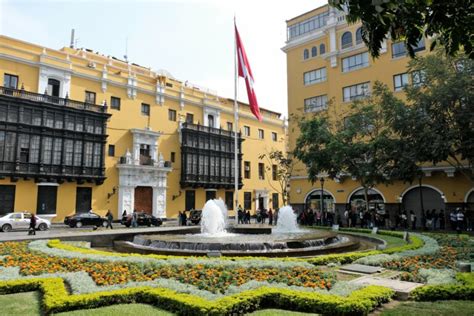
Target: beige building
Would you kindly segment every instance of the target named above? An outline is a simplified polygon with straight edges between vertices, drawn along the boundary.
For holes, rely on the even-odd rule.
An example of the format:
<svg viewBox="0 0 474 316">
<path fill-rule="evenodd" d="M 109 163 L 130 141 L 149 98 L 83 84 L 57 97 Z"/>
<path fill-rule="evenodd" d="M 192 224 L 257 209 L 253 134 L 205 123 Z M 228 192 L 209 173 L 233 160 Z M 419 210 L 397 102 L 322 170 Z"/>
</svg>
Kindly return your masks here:
<svg viewBox="0 0 474 316">
<path fill-rule="evenodd" d="M 375 81 L 381 81 L 393 90 L 397 97 L 404 98 L 403 86 L 410 84 L 417 84 L 421 79 L 417 73 L 408 73 L 407 66 L 409 59 L 404 44 L 388 40 L 383 43 L 380 56 L 377 60 L 371 58 L 361 36 L 360 23 L 348 24 L 344 13 L 325 5 L 295 17 L 287 21 L 288 38 L 283 49 L 287 57 L 288 97 L 288 107 L 289 115 L 311 115 L 325 111 L 336 120 L 340 120 L 349 115 L 348 110 L 351 101 L 369 95 Z M 321 196 L 325 210 L 337 210 L 339 214 L 352 204 L 361 203 L 364 199 L 360 185 L 349 176 L 342 177 L 336 180 L 325 178 L 325 182 L 318 182 L 313 185 L 308 181 L 304 165 L 300 164 L 296 167 L 291 183 L 290 203 L 300 209 L 310 206 L 321 209 Z M 474 189 L 471 182 L 456 172 L 454 168 L 446 163 L 435 166 L 423 166 L 423 200 L 425 209 L 448 210 L 458 206 L 474 210 Z M 420 220 L 420 189 L 416 183 L 412 184 L 397 182 L 392 185 L 375 187 L 369 195 L 370 207 L 388 211 L 393 217 L 399 209 L 413 210 L 417 212 Z M 289 124 L 289 148 L 293 149 L 299 133 L 294 121 Z M 429 43 L 427 39 L 422 39 L 415 48 L 416 54 L 421 56 L 428 53 Z M 330 110 L 328 106 L 328 100 L 332 100 Z"/>
</svg>

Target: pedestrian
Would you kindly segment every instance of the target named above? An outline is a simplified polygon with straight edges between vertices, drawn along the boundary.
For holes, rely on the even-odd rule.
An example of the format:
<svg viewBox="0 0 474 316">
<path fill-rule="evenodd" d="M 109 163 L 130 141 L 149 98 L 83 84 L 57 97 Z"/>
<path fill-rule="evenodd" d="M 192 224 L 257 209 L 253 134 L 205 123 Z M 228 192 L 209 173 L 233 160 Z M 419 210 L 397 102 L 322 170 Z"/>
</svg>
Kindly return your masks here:
<svg viewBox="0 0 474 316">
<path fill-rule="evenodd" d="M 426 223 L 425 227 L 428 231 L 432 225 L 432 214 L 430 210 L 427 210 L 426 213 Z"/>
<path fill-rule="evenodd" d="M 412 230 L 416 230 L 416 221 L 417 219 L 415 214 L 413 210 L 410 210 L 410 219 L 412 227 Z"/>
<path fill-rule="evenodd" d="M 440 230 L 444 230 L 445 228 L 445 216 L 444 211 L 445 210 L 441 209 L 438 215 L 439 224 Z"/>
<path fill-rule="evenodd" d="M 268 212 L 269 221 L 269 225 L 272 226 L 273 224 L 273 212 L 271 208 L 270 208 Z"/>
<path fill-rule="evenodd" d="M 278 222 L 279 209 L 276 209 L 274 213 L 274 222 L 276 226 Z"/>
<path fill-rule="evenodd" d="M 36 235 L 36 216 L 33 214 L 31 214 L 30 222 L 29 227 L 28 235 Z"/>
<path fill-rule="evenodd" d="M 401 217 L 402 221 L 401 219 L 401 224 L 403 228 L 404 229 L 406 230 L 408 228 L 407 217 L 406 211 L 403 211 Z"/>
<path fill-rule="evenodd" d="M 136 208 L 133 212 L 132 217 L 132 226 L 133 228 L 138 227 L 138 214 L 136 210 Z"/>
<path fill-rule="evenodd" d="M 346 227 L 350 227 L 349 220 L 349 209 L 348 211 L 347 207 L 343 215 L 344 219 L 344 226 Z"/>
<path fill-rule="evenodd" d="M 457 208 L 457 211 L 458 209 L 456 216 L 457 214 L 457 227 L 456 229 L 459 234 L 464 228 L 464 214 L 460 208 Z"/>
<path fill-rule="evenodd" d="M 112 225 L 113 219 L 113 215 L 111 211 L 109 210 L 108 210 L 106 215 L 107 221 L 107 223 L 106 230 L 109 226 L 111 230 L 112 229 L 113 229 Z"/>
<path fill-rule="evenodd" d="M 437 228 L 438 215 L 435 208 L 434 210 L 433 208 L 432 215 L 432 230 L 436 230 Z"/>
<path fill-rule="evenodd" d="M 122 214 L 122 222 L 125 223 L 126 223 L 127 216 L 127 212 L 125 209 Z"/>
<path fill-rule="evenodd" d="M 455 210 L 452 210 L 450 213 L 450 222 L 451 230 L 453 230 L 453 231 L 457 229 L 457 216 Z"/>
</svg>

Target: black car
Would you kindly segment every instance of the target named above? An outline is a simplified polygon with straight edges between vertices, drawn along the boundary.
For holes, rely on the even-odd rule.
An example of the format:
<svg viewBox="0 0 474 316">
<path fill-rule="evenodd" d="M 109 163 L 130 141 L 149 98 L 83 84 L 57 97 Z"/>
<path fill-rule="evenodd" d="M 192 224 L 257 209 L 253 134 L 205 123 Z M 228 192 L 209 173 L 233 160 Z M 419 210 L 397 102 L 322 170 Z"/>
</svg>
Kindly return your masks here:
<svg viewBox="0 0 474 316">
<path fill-rule="evenodd" d="M 64 224 L 65 224 L 71 227 L 75 227 L 79 228 L 83 226 L 95 226 L 97 227 L 102 226 L 106 226 L 107 224 L 107 219 L 102 217 L 95 213 L 90 212 L 86 213 L 78 213 L 74 215 L 70 216 L 67 216 L 64 220 Z"/>
<path fill-rule="evenodd" d="M 163 224 L 161 219 L 144 212 L 137 212 L 137 224 L 140 226 L 148 226 L 148 227 L 152 226 L 152 225 L 157 227 Z M 128 214 L 127 216 L 122 217 L 121 224 L 127 226 L 125 227 L 130 227 L 132 224 L 132 214 Z"/>
<path fill-rule="evenodd" d="M 202 211 L 200 210 L 191 210 L 189 215 L 188 217 L 188 221 L 192 222 L 194 225 L 198 225 L 200 223 L 202 215 Z"/>
</svg>

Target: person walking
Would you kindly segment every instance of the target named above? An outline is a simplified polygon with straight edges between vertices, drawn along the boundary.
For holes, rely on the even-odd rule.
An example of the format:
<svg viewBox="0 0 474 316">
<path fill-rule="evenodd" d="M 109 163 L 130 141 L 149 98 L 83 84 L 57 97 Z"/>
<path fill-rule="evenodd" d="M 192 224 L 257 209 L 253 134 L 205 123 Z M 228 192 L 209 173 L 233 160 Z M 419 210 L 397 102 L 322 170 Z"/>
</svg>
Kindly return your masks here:
<svg viewBox="0 0 474 316">
<path fill-rule="evenodd" d="M 112 225 L 113 219 L 113 215 L 110 210 L 108 210 L 106 216 L 107 220 L 107 224 L 106 229 L 110 227 L 110 229 L 113 229 Z"/>
<path fill-rule="evenodd" d="M 433 209 L 431 216 L 432 214 L 432 230 L 436 230 L 437 228 L 438 215 L 436 211 L 436 209 Z"/>
<path fill-rule="evenodd" d="M 31 214 L 30 222 L 29 227 L 28 235 L 36 235 L 36 216 L 33 214 Z"/>
<path fill-rule="evenodd" d="M 268 212 L 269 221 L 269 225 L 272 226 L 273 224 L 273 212 L 271 208 L 270 208 Z"/>
</svg>

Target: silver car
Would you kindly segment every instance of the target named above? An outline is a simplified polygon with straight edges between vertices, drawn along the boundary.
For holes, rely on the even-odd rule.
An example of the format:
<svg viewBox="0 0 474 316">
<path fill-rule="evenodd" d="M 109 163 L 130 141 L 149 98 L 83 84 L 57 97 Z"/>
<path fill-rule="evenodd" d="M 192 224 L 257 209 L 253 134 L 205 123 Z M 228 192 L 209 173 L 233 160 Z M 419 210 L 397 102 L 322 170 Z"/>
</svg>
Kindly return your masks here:
<svg viewBox="0 0 474 316">
<path fill-rule="evenodd" d="M 17 212 L 13 213 L 10 213 L 0 218 L 0 230 L 4 232 L 8 232 L 14 229 L 18 229 L 27 230 L 29 227 L 32 214 L 27 212 Z M 51 222 L 48 220 L 42 219 L 36 216 L 36 229 L 43 231 L 49 229 L 51 226 Z"/>
</svg>

